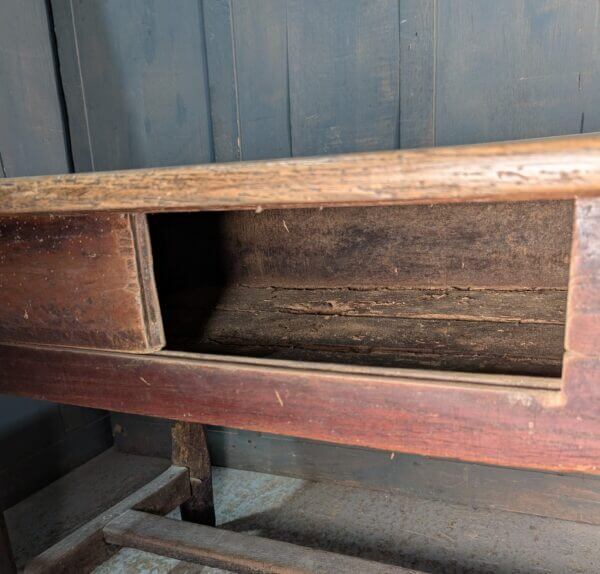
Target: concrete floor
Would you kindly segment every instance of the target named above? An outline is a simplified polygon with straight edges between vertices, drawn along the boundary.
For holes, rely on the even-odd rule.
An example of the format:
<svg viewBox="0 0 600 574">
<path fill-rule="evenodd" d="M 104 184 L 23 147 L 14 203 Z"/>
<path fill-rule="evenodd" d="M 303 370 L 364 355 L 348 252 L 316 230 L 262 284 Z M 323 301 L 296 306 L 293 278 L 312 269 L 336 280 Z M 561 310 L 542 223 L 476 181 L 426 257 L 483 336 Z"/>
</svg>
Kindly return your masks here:
<svg viewBox="0 0 600 574">
<path fill-rule="evenodd" d="M 458 574 L 509 573 L 600 573 L 600 527 L 506 512 L 477 509 L 395 494 L 229 469 L 214 468 L 214 483 L 217 523 L 224 528 L 413 568 L 430 573 Z M 215 573 L 219 570 L 189 565 L 124 548 L 108 562 L 96 569 L 96 574 L 118 574 Z M 6 521 L 14 527 L 18 514 L 16 506 Z M 143 463 L 144 457 L 136 457 L 136 467 Z M 33 524 L 30 514 L 27 524 Z"/>
<path fill-rule="evenodd" d="M 561 573 L 600 573 L 600 527 L 508 513 L 473 509 L 398 495 L 235 470 L 217 468 L 214 475 L 217 521 L 224 528 L 419 569 L 429 573 Z M 124 549 L 120 555 L 97 570 L 96 574 L 120 573 L 125 574 L 143 573 L 220 572 L 214 569 L 187 568 L 173 560 L 155 559 L 150 555 Z"/>
</svg>

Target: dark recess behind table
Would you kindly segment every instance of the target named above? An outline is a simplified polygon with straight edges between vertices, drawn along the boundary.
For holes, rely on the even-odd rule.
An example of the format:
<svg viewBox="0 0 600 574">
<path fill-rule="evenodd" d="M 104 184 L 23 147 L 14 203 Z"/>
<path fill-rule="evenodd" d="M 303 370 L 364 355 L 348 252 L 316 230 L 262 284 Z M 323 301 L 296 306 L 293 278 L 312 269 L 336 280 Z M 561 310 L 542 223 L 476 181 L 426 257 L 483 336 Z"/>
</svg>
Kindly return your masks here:
<svg viewBox="0 0 600 574">
<path fill-rule="evenodd" d="M 468 143 L 600 131 L 600 4 L 594 0 L 508 0 L 498 3 L 468 0 L 180 0 L 177 11 L 161 0 L 88 2 L 50 1 L 50 25 L 43 5 L 9 0 L 0 9 L 0 154 L 6 175 L 68 171 L 71 163 L 75 171 L 116 169 Z M 260 442 L 268 459 L 269 441 Z"/>
</svg>

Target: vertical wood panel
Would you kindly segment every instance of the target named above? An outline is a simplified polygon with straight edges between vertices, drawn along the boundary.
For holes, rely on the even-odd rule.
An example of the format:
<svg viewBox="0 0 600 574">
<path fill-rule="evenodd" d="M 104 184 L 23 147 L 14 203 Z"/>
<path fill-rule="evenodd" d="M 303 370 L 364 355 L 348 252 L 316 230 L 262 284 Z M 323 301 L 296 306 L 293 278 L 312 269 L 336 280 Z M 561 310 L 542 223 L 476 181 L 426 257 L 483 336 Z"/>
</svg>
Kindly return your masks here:
<svg viewBox="0 0 600 574">
<path fill-rule="evenodd" d="M 400 148 L 411 148 L 433 146 L 435 142 L 434 138 L 435 42 L 435 0 L 399 0 L 400 6 Z"/>
<path fill-rule="evenodd" d="M 0 176 L 8 177 L 62 173 L 69 171 L 69 162 L 63 125 L 59 88 L 56 78 L 53 51 L 45 2 L 24 2 L 20 0 L 4 0 L 0 6 Z"/>
<path fill-rule="evenodd" d="M 457 0 L 437 2 L 436 143 L 445 145 L 526 138 L 594 131 L 600 129 L 600 115 L 596 101 L 600 88 L 600 4 L 595 0 L 566 1 L 546 0 L 508 0 L 501 2 L 483 2 L 479 0 Z"/>
<path fill-rule="evenodd" d="M 244 0 L 235 0 L 233 4 L 233 24 L 236 70 L 241 131 L 241 157 L 246 160 L 281 157 L 287 157 L 293 154 L 289 122 L 288 70 L 287 3 L 280 0 L 262 0 L 258 2 L 248 2 Z"/>
<path fill-rule="evenodd" d="M 213 156 L 204 47 L 202 4 L 189 0 L 178 2 L 176 9 L 170 3 L 151 0 L 92 2 L 68 2 L 64 0 L 53 0 L 56 28 L 76 161 L 76 170 L 85 169 L 100 170 L 209 162 Z"/>
<path fill-rule="evenodd" d="M 293 155 L 307 155 L 397 148 L 399 129 L 399 4 L 395 1 L 334 0 L 326 2 L 318 0 L 290 0 L 288 5 L 290 98 L 292 141 Z"/>
<path fill-rule="evenodd" d="M 74 167 L 76 171 L 94 171 L 94 165 L 93 150 L 87 108 L 86 94 L 81 69 L 78 37 L 76 32 L 75 9 L 73 2 L 66 0 L 51 0 L 51 6 L 57 42 L 57 51 L 60 64 L 61 79 L 69 123 L 68 127 L 71 146 L 71 154 Z"/>
<path fill-rule="evenodd" d="M 238 85 L 235 68 L 235 55 L 232 31 L 232 7 L 231 0 L 204 0 L 203 4 L 206 44 L 206 53 L 208 72 L 210 103 L 215 161 L 219 162 L 241 160 L 240 132 L 238 104 Z"/>
<path fill-rule="evenodd" d="M 291 156 L 291 147 L 289 124 L 288 63 L 287 44 L 287 6 L 284 0 L 261 0 L 257 2 L 248 2 L 244 0 L 204 0 L 206 20 L 207 52 L 211 94 L 211 106 L 214 130 L 215 152 L 217 161 L 264 159 Z"/>
</svg>

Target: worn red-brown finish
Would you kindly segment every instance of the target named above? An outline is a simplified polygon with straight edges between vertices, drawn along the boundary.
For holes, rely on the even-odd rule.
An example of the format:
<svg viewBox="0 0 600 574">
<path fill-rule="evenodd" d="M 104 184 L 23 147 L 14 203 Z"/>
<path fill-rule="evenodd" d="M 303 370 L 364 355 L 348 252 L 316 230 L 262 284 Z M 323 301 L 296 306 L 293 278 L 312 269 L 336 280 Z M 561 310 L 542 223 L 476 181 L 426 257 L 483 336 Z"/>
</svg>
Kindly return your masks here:
<svg viewBox="0 0 600 574">
<path fill-rule="evenodd" d="M 600 386 L 589 383 L 592 375 L 567 377 L 563 391 L 529 390 L 521 378 L 521 387 L 503 387 L 484 384 L 489 376 L 481 375 L 482 384 L 476 384 L 477 375 L 467 375 L 463 384 L 457 374 L 408 371 L 406 376 L 385 376 L 385 370 L 347 370 L 263 360 L 239 361 L 169 354 L 138 356 L 124 354 L 6 346 L 0 349 L 0 392 L 178 420 L 206 423 L 387 450 L 518 467 L 600 473 L 600 427 L 597 408 Z M 513 378 L 498 376 L 508 386 Z"/>
<path fill-rule="evenodd" d="M 36 343 L 142 352 L 159 349 L 164 345 L 161 320 L 152 272 L 152 261 L 145 216 L 120 214 L 98 214 L 71 216 L 29 216 L 0 218 L 0 291 L 3 295 L 0 310 L 0 341 Z"/>
<path fill-rule="evenodd" d="M 577 199 L 568 314 L 566 350 L 561 390 L 552 390 L 553 385 L 510 377 L 360 368 L 163 353 L 157 355 L 4 345 L 0 349 L 0 392 L 184 421 L 234 427 L 397 452 L 562 472 L 600 473 L 600 199 Z M 600 194 L 600 172 L 593 171 L 598 167 L 598 140 L 579 139 L 579 144 L 540 144 L 535 161 L 539 169 L 539 179 L 506 171 L 506 166 L 517 160 L 513 154 L 516 149 L 532 154 L 531 144 L 509 144 L 506 148 L 490 148 L 481 155 L 481 169 L 476 176 L 459 169 L 456 176 L 463 183 L 453 191 L 454 187 L 442 186 L 441 173 L 447 177 L 459 152 L 424 152 L 426 160 L 446 160 L 445 172 L 423 174 L 423 189 L 403 195 L 402 201 L 513 199 Z M 312 189 L 305 177 L 313 168 L 319 172 L 317 159 L 305 164 L 282 164 L 283 174 L 276 174 L 268 163 L 259 168 L 259 179 L 251 179 L 256 188 L 242 188 L 234 193 L 243 203 L 227 203 L 228 208 L 248 208 L 257 197 L 251 193 L 267 193 L 267 187 L 260 187 L 269 173 L 282 190 L 285 182 L 299 182 L 301 175 L 309 192 L 320 193 L 316 180 Z M 245 167 L 227 180 L 225 168 L 197 168 L 206 176 L 207 192 L 199 203 L 189 203 L 189 197 L 176 206 L 209 209 L 226 206 L 204 201 L 223 186 L 241 185 Z M 324 160 L 329 179 L 323 183 L 325 196 L 343 202 L 336 189 L 352 169 L 350 161 L 344 168 L 337 160 Z M 126 206 L 137 209 L 154 204 L 155 199 L 144 197 L 139 204 L 109 204 L 102 197 L 111 190 L 99 187 L 97 203 L 88 203 L 94 210 Z M 353 179 L 353 198 L 360 197 L 359 181 L 375 185 L 372 177 L 385 172 L 365 160 L 366 180 Z M 122 196 L 131 199 L 130 190 L 136 193 L 161 179 L 155 174 L 149 180 L 143 177 Z M 272 205 L 286 204 L 295 191 L 272 194 Z M 370 189 L 369 200 L 382 203 L 397 200 Z M 57 322 L 58 340 L 32 339 L 63 344 L 65 325 Z M 201 179 L 179 183 L 192 194 Z M 70 193 L 78 193 L 81 181 L 73 179 Z M 576 173 L 562 171 L 570 157 Z M 404 169 L 393 183 L 398 186 L 408 172 Z M 170 209 L 177 204 L 172 198 L 160 207 Z M 326 196 L 327 185 L 334 183 L 333 196 Z M 75 206 L 71 198 L 57 209 Z M 118 176 L 111 185 L 126 182 Z M 522 163 L 526 173 L 532 163 Z M 99 308 L 90 311 L 98 319 Z M 479 193 L 477 186 L 489 186 Z"/>
<path fill-rule="evenodd" d="M 591 200 L 578 200 L 576 203 L 573 233 L 568 305 L 568 320 L 566 334 L 566 350 L 587 355 L 600 356 L 600 200 Z"/>
</svg>

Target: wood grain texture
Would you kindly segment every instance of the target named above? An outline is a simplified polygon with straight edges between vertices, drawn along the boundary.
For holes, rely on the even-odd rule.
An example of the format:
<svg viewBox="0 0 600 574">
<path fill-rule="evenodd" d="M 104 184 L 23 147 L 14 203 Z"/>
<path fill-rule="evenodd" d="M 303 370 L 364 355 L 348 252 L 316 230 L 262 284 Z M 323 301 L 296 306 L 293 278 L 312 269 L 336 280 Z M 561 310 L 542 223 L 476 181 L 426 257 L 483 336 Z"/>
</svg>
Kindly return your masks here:
<svg viewBox="0 0 600 574">
<path fill-rule="evenodd" d="M 5 297 L 0 320 L 0 340 L 15 342 L 42 342 L 56 345 L 116 349 L 140 352 L 158 349 L 164 344 L 160 314 L 152 276 L 152 262 L 145 220 L 139 216 L 105 215 L 82 216 L 33 216 L 22 218 L 3 217 L 0 221 L 0 287 Z"/>
<path fill-rule="evenodd" d="M 598 225 L 600 218 L 600 202 L 596 200 L 578 200 L 575 207 L 574 232 L 567 314 L 566 339 L 566 351 L 564 360 L 563 379 L 567 387 L 578 389 L 577 393 L 571 400 L 579 402 L 581 409 L 589 412 L 598 420 L 600 410 L 597 396 L 598 384 L 600 377 L 600 252 L 600 235 L 598 231 Z"/>
<path fill-rule="evenodd" d="M 87 573 L 106 560 L 118 549 L 105 545 L 101 529 L 113 519 L 130 509 L 134 509 L 155 514 L 165 514 L 173 510 L 190 496 L 189 479 L 187 469 L 172 466 L 153 480 L 106 511 L 82 526 L 53 546 L 46 550 L 28 563 L 25 569 L 25 574 L 56 574 Z"/>
<path fill-rule="evenodd" d="M 211 526 L 215 526 L 215 515 L 212 482 L 212 471 L 210 457 L 207 446 L 205 432 L 202 424 L 179 422 L 173 423 L 171 431 L 172 443 L 172 452 L 171 457 L 174 465 L 188 468 L 191 488 L 191 496 L 181 507 L 181 516 L 182 520 Z"/>
<path fill-rule="evenodd" d="M 566 335 L 566 347 L 568 351 L 586 355 L 599 356 L 600 352 L 600 200 L 578 200 L 576 204 L 574 224 L 570 280 L 569 288 L 568 321 Z"/>
<path fill-rule="evenodd" d="M 529 202 L 517 204 L 509 203 L 328 209 L 277 210 L 258 214 L 249 212 L 161 215 L 150 219 L 158 280 L 165 276 L 159 287 L 166 291 L 169 284 L 188 287 L 223 283 L 257 288 L 340 289 L 494 289 L 500 290 L 567 289 L 573 209 L 571 202 Z"/>
<path fill-rule="evenodd" d="M 103 532 L 107 543 L 141 550 L 191 563 L 200 564 L 245 574 L 268 573 L 273 574 L 335 574 L 343 572 L 354 572 L 364 574 L 418 574 L 416 571 L 325 551 L 313 549 L 292 544 L 200 525 L 195 525 L 134 511 L 129 511 L 107 524 Z"/>
<path fill-rule="evenodd" d="M 163 300 L 163 307 L 168 316 L 169 348 L 187 351 L 392 367 L 413 367 L 498 373 L 528 374 L 555 377 L 559 387 L 563 352 L 565 291 L 551 291 L 545 296 L 540 292 L 501 292 L 479 291 L 472 298 L 464 292 L 424 291 L 417 290 L 399 291 L 289 290 L 237 288 L 220 295 L 216 308 L 203 308 L 203 302 L 215 300 L 196 291 L 187 295 L 180 292 Z M 537 305 L 553 317 L 548 320 L 529 319 L 525 316 L 528 309 L 536 315 Z M 502 302 L 514 305 L 512 317 L 501 318 Z M 476 300 L 490 311 L 488 315 L 478 315 Z M 444 314 L 442 300 L 448 305 Z"/>
<path fill-rule="evenodd" d="M 532 202 L 516 204 L 511 203 L 283 210 L 261 213 L 243 212 L 158 215 L 150 218 L 158 286 L 169 347 L 181 350 L 346 363 L 560 376 L 572 214 L 570 202 Z"/>
<path fill-rule="evenodd" d="M 525 468 L 599 474 L 600 441 L 597 409 L 598 389 L 590 378 L 567 377 L 560 392 L 510 386 L 513 378 L 424 371 L 389 372 L 384 370 L 248 359 L 228 359 L 172 353 L 150 356 L 84 351 L 3 346 L 0 357 L 0 391 L 27 396 L 191 422 L 213 424 L 406 453 Z M 496 385 L 485 384 L 489 378 L 496 378 Z M 497 387 L 499 381 L 508 387 Z"/>
<path fill-rule="evenodd" d="M 567 290 L 540 289 L 522 290 L 466 289 L 427 289 L 423 288 L 401 289 L 367 289 L 291 287 L 287 288 L 269 287 L 253 287 L 241 285 L 227 287 L 221 291 L 214 311 L 237 313 L 279 313 L 290 316 L 313 316 L 335 318 L 342 317 L 444 321 L 464 321 L 514 324 L 565 325 Z M 185 325 L 184 313 L 195 305 L 201 310 L 211 296 L 210 288 L 195 289 L 192 285 L 189 290 L 177 290 L 172 300 L 164 303 L 172 312 L 177 312 L 177 322 Z"/>
<path fill-rule="evenodd" d="M 309 206 L 436 203 L 566 199 L 600 195 L 600 138 L 593 136 L 407 151 L 377 152 L 369 154 L 237 163 L 171 168 L 0 180 L 0 213 L 7 214 L 43 212 L 100 211 L 234 210 Z"/>
</svg>

